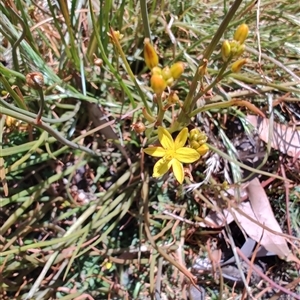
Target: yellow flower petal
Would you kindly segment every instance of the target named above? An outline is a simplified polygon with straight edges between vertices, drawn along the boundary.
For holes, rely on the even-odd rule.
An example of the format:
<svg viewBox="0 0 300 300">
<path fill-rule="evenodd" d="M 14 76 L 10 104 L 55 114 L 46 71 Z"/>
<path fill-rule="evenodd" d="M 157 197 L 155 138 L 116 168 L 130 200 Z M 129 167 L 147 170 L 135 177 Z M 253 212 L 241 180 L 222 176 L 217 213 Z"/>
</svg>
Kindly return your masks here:
<svg viewBox="0 0 300 300">
<path fill-rule="evenodd" d="M 184 179 L 184 172 L 182 163 L 180 163 L 177 159 L 173 159 L 172 162 L 172 166 L 174 175 L 177 180 L 180 184 L 182 184 Z"/>
<path fill-rule="evenodd" d="M 158 134 L 159 140 L 164 149 L 174 149 L 174 141 L 170 133 L 164 128 L 160 126 L 158 128 Z"/>
<path fill-rule="evenodd" d="M 175 149 L 180 149 L 178 148 L 184 147 L 184 146 L 186 143 L 188 136 L 188 128 L 184 127 L 186 128 L 183 128 L 177 136 L 175 140 Z"/>
<path fill-rule="evenodd" d="M 166 154 L 166 150 L 164 148 L 160 147 L 151 147 L 143 149 L 144 152 L 149 155 L 156 157 L 162 157 Z"/>
<path fill-rule="evenodd" d="M 174 159 L 175 158 L 179 161 L 183 163 L 192 163 L 196 161 L 200 158 L 200 155 L 195 149 L 184 147 L 177 149 L 175 155 Z"/>
<path fill-rule="evenodd" d="M 164 175 L 170 168 L 172 164 L 173 159 L 171 160 L 167 160 L 163 158 L 159 160 L 158 160 L 154 166 L 153 171 L 153 177 L 160 177 Z"/>
</svg>

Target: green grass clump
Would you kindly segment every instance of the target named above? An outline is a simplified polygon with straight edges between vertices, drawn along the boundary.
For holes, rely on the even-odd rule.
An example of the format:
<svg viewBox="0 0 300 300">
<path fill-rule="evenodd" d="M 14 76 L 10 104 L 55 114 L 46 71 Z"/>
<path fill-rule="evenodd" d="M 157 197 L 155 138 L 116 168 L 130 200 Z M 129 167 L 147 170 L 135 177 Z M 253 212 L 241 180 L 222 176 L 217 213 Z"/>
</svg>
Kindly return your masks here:
<svg viewBox="0 0 300 300">
<path fill-rule="evenodd" d="M 236 151 L 228 120 L 243 122 L 245 114 L 260 111 L 270 117 L 268 98 L 273 100 L 276 122 L 297 126 L 300 119 L 299 102 L 299 22 L 300 12 L 298 1 L 261 2 L 259 9 L 254 2 L 198 1 L 152 1 L 73 1 L 41 2 L 16 0 L 0 2 L 0 60 L 0 219 L 0 299 L 160 299 L 158 295 L 171 299 L 186 299 L 185 290 L 192 276 L 188 269 L 195 258 L 205 251 L 205 242 L 216 232 L 198 227 L 210 210 L 218 210 L 224 203 L 212 204 L 224 191 L 232 169 L 232 187 L 236 187 L 243 178 L 241 170 L 246 167 L 244 161 L 237 163 Z M 211 152 L 188 169 L 186 183 L 203 183 L 196 192 L 187 192 L 185 186 L 178 185 L 172 174 L 158 179 L 151 178 L 154 161 L 141 151 L 146 145 L 156 143 L 156 124 L 145 121 L 142 111 L 144 107 L 154 115 L 158 113 L 153 93 L 150 87 L 150 74 L 145 65 L 143 55 L 144 37 L 151 38 L 159 57 L 160 66 L 166 66 L 182 60 L 186 66 L 183 76 L 172 86 L 181 101 L 193 97 L 197 113 L 187 116 L 178 104 L 165 112 L 163 124 L 167 127 L 175 124 L 180 113 L 179 124 L 192 127 L 200 127 L 207 133 Z M 264 180 L 273 178 L 274 182 L 265 188 L 279 217 L 289 206 L 287 222 L 281 224 L 288 233 L 299 231 L 299 157 L 287 157 L 272 148 L 264 169 L 260 171 L 250 167 L 249 172 L 262 175 Z M 223 39 L 231 39 L 236 29 L 242 23 L 248 24 L 250 31 L 244 56 L 250 61 L 239 73 L 229 73 L 219 82 L 217 76 L 224 63 L 221 57 L 221 47 Z M 217 286 L 206 281 L 208 298 L 215 299 L 216 291 L 225 298 L 241 296 L 241 292 L 235 293 L 230 286 Z M 197 75 L 197 67 L 205 65 L 205 58 L 208 64 L 200 82 L 206 87 L 216 82 L 203 96 Z M 36 87 L 28 82 L 28 75 L 33 73 L 44 78 L 42 88 Z M 289 263 L 289 283 L 297 278 L 296 266 Z M 117 46 L 110 37 L 115 30 L 123 35 Z M 140 122 L 147 127 L 144 134 L 131 130 Z M 271 165 L 282 164 L 286 171 L 285 175 L 270 167 L 271 156 Z M 246 123 L 241 123 L 243 130 L 251 134 L 251 130 Z M 290 186 L 285 191 L 284 175 L 290 180 Z M 218 158 L 214 165 L 210 159 L 214 153 Z M 201 99 L 194 99 L 197 93 L 201 93 Z M 37 114 L 42 111 L 41 121 Z M 295 249 L 300 249 L 296 240 Z"/>
</svg>

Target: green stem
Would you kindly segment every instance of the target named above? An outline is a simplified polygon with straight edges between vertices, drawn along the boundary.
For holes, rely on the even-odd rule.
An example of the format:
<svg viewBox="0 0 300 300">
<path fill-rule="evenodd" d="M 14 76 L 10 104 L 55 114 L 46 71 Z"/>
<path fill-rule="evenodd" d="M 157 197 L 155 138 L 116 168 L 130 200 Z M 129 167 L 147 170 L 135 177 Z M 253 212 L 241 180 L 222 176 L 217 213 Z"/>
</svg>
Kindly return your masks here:
<svg viewBox="0 0 300 300">
<path fill-rule="evenodd" d="M 19 71 L 19 64 L 17 54 L 17 49 L 19 46 L 22 40 L 25 38 L 26 34 L 26 28 L 24 23 L 22 19 L 18 14 L 17 11 L 16 13 L 12 7 L 9 7 L 9 9 L 16 17 L 20 23 L 22 27 L 22 33 L 18 39 L 17 39 L 12 48 L 12 55 L 15 68 L 16 71 Z"/>
<path fill-rule="evenodd" d="M 18 107 L 19 107 L 25 110 L 29 110 L 28 109 L 22 100 L 19 96 L 11 87 L 9 83 L 0 71 L 0 82 L 2 83 L 6 90 L 10 95 L 17 103 Z"/>
<path fill-rule="evenodd" d="M 157 100 L 158 110 L 158 114 L 156 124 L 161 125 L 163 124 L 163 120 L 165 112 L 162 101 L 161 93 L 160 95 L 157 95 L 156 102 Z"/>
<path fill-rule="evenodd" d="M 136 79 L 132 71 L 124 53 L 118 38 L 112 28 L 110 28 L 110 34 L 112 38 L 114 44 L 117 49 L 117 50 L 121 57 L 124 64 L 126 70 L 134 84 L 143 102 L 143 104 L 149 114 L 152 115 L 152 114 L 149 108 L 143 92 L 140 87 L 136 80 Z"/>
<path fill-rule="evenodd" d="M 141 11 L 143 24 L 144 30 L 144 35 L 145 37 L 150 39 L 151 41 L 151 34 L 149 22 L 148 16 L 147 5 L 147 1 L 145 0 L 140 0 Z"/>
<path fill-rule="evenodd" d="M 67 114 L 67 115 L 57 119 L 52 119 L 44 117 L 41 118 L 41 121 L 52 124 L 63 123 L 68 121 L 75 116 L 78 112 L 80 108 L 81 103 L 79 100 L 74 107 L 73 111 Z M 26 110 L 21 109 L 13 105 L 8 103 L 1 98 L 0 99 L 0 106 L 2 106 L 6 108 L 21 114 L 28 117 L 33 118 L 38 118 L 35 116 L 37 115 Z M 1 76 L 0 79 L 1 81 Z"/>
<path fill-rule="evenodd" d="M 36 119 L 36 121 L 39 125 L 41 122 L 41 120 L 45 104 L 44 97 L 44 95 L 42 87 L 41 86 L 38 90 L 38 91 L 40 98 L 40 105 L 38 113 Z M 34 78 L 32 79 L 38 84 L 35 80 Z"/>
<path fill-rule="evenodd" d="M 215 86 L 218 82 L 220 82 L 223 78 L 232 73 L 231 71 L 226 71 L 228 72 L 224 73 L 225 72 L 228 65 L 228 63 L 225 63 L 222 67 L 219 73 L 216 77 L 211 84 L 210 84 L 204 89 L 198 92 L 198 94 L 193 98 L 191 106 L 194 107 L 198 99 L 199 99 Z"/>
<path fill-rule="evenodd" d="M 98 46 L 100 51 L 101 57 L 105 63 L 113 74 L 124 91 L 128 97 L 131 103 L 131 104 L 134 108 L 136 107 L 136 103 L 133 97 L 131 92 L 128 88 L 124 83 L 121 77 L 110 62 L 110 61 L 106 55 L 106 51 L 105 50 L 102 42 L 100 38 L 99 34 L 96 30 L 94 31 Z M 89 4 L 91 17 L 93 28 L 98 28 L 97 24 L 96 23 L 92 2 L 93 1 L 89 0 Z"/>
<path fill-rule="evenodd" d="M 176 126 L 183 126 L 187 124 L 189 120 L 186 118 L 189 114 L 194 108 L 195 104 L 194 97 L 193 97 L 197 87 L 198 83 L 200 80 L 202 75 L 200 71 L 202 66 L 203 66 L 207 60 L 208 62 L 211 55 L 215 49 L 221 38 L 228 26 L 230 21 L 231 21 L 242 2 L 242 0 L 235 0 L 235 1 L 219 27 L 211 42 L 204 52 L 202 60 L 200 62 L 195 75 L 192 82 L 191 87 L 184 101 L 184 109 L 180 112 Z"/>
</svg>

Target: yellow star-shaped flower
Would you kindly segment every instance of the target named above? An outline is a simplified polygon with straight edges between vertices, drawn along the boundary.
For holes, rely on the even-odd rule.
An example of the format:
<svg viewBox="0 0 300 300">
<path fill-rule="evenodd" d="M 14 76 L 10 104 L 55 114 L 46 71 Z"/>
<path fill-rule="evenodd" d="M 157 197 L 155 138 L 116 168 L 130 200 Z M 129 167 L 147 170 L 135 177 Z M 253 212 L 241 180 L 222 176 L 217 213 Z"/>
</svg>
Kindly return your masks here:
<svg viewBox="0 0 300 300">
<path fill-rule="evenodd" d="M 163 157 L 159 160 L 158 160 L 154 166 L 153 173 L 153 177 L 158 177 L 162 176 L 172 167 L 174 175 L 181 185 L 184 179 L 184 174 L 183 167 L 182 163 L 192 163 L 196 161 L 200 158 L 200 154 L 194 149 L 190 148 L 184 146 L 186 143 L 188 136 L 188 128 L 183 128 L 179 133 L 174 141 L 170 133 L 166 129 L 162 127 L 158 127 L 158 137 L 162 147 L 150 147 L 143 150 L 146 154 L 156 157 Z"/>
</svg>

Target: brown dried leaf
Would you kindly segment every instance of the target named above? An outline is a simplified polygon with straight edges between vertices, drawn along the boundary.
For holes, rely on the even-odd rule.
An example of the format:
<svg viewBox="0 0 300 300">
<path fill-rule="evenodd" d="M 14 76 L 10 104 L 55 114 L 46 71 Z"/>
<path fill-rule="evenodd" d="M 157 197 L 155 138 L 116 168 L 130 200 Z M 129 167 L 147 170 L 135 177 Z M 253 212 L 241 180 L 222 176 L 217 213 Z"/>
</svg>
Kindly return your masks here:
<svg viewBox="0 0 300 300">
<path fill-rule="evenodd" d="M 258 179 L 256 178 L 247 184 L 246 190 L 248 194 L 249 200 L 239 204 L 237 208 L 233 208 L 230 210 L 225 209 L 222 214 L 215 212 L 211 212 L 205 219 L 206 221 L 216 225 L 217 226 L 222 226 L 225 222 L 230 223 L 234 220 L 236 220 L 249 237 L 262 245 L 267 250 L 276 254 L 281 258 L 293 260 L 290 256 L 290 252 L 285 238 L 275 233 L 273 233 L 262 227 L 261 224 L 265 227 L 282 234 L 282 231 L 278 223 L 275 218 L 267 196 Z"/>
<path fill-rule="evenodd" d="M 271 146 L 275 149 L 280 151 L 292 157 L 298 158 L 300 155 L 300 131 L 288 126 L 274 122 L 273 125 L 273 133 L 271 142 Z M 268 143 L 269 137 L 269 125 L 270 123 L 268 119 L 259 117 L 252 115 L 248 115 L 246 118 L 252 125 L 258 129 L 259 136 L 264 142 Z"/>
<path fill-rule="evenodd" d="M 264 189 L 257 178 L 254 178 L 250 183 L 247 188 L 248 195 L 255 218 L 259 223 L 264 225 L 272 230 L 277 232 L 282 233 L 282 231 L 278 223 L 275 218 L 267 196 Z M 252 222 L 250 228 L 246 228 L 243 226 L 244 229 L 251 238 L 258 242 L 268 250 L 276 254 L 282 258 L 287 258 L 290 252 L 285 238 L 277 234 L 271 232 Z"/>
</svg>

